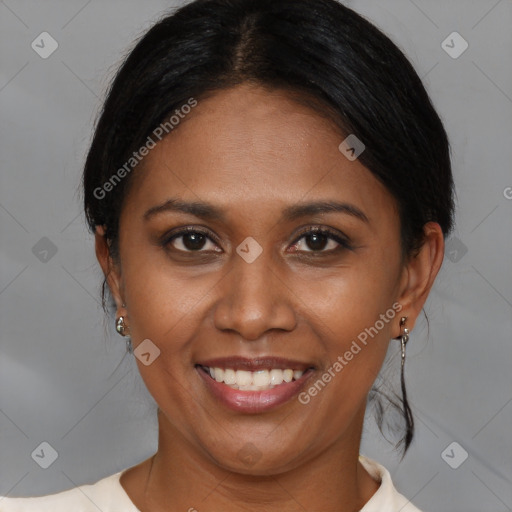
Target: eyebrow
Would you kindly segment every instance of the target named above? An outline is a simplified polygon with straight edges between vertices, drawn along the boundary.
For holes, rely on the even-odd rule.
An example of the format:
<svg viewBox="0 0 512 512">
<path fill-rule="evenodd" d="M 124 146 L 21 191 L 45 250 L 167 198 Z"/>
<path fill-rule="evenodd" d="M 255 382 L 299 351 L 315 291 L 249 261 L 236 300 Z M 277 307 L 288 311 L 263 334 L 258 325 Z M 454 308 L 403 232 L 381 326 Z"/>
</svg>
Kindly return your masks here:
<svg viewBox="0 0 512 512">
<path fill-rule="evenodd" d="M 178 212 L 190 214 L 207 220 L 225 220 L 225 216 L 222 210 L 208 203 L 196 201 L 192 202 L 183 201 L 179 199 L 171 198 L 163 203 L 149 209 L 144 213 L 143 218 L 148 220 L 159 214 L 167 212 Z"/>
<path fill-rule="evenodd" d="M 292 221 L 303 217 L 326 213 L 343 213 L 354 217 L 366 223 L 369 223 L 369 219 L 363 211 L 354 205 L 347 203 L 335 201 L 314 201 L 290 206 L 285 208 L 282 214 L 282 220 L 287 221 Z M 171 198 L 163 203 L 150 208 L 143 215 L 144 220 L 149 220 L 155 216 L 167 212 L 179 212 L 193 215 L 206 220 L 210 220 L 225 221 L 226 216 L 223 210 L 209 203 L 196 201 L 188 202 L 175 198 Z"/>
<path fill-rule="evenodd" d="M 341 213 L 350 215 L 366 223 L 369 223 L 369 219 L 363 211 L 354 205 L 347 203 L 335 201 L 317 201 L 315 202 L 303 203 L 287 207 L 283 212 L 283 220 L 290 221 L 303 217 L 326 213 Z"/>
</svg>

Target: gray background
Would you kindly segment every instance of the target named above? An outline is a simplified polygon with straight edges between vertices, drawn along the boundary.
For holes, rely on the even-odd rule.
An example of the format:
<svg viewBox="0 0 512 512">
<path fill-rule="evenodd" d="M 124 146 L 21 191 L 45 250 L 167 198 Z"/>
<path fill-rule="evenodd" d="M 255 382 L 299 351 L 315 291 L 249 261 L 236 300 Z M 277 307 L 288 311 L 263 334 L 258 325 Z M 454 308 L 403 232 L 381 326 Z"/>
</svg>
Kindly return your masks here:
<svg viewBox="0 0 512 512">
<path fill-rule="evenodd" d="M 1 231 L 0 282 L 1 359 L 0 366 L 0 495 L 38 495 L 92 482 L 149 457 L 156 449 L 155 409 L 131 359 L 124 356 L 124 342 L 114 333 L 113 320 L 105 317 L 99 305 L 100 270 L 95 261 L 92 236 L 87 233 L 80 209 L 79 178 L 94 119 L 108 83 L 127 48 L 173 3 L 168 1 L 5 0 L 0 3 L 0 76 L 1 148 L 0 227 Z M 402 463 L 376 431 L 372 420 L 365 427 L 362 452 L 388 466 L 399 490 L 425 511 L 492 512 L 512 510 L 512 437 L 511 309 L 512 305 L 511 239 L 512 227 L 512 4 L 510 0 L 402 0 L 356 1 L 346 3 L 381 27 L 404 50 L 422 76 L 450 135 L 458 199 L 457 228 L 447 244 L 447 257 L 426 308 L 430 323 L 430 334 L 422 320 L 412 333 L 406 369 L 409 393 L 417 423 L 417 437 Z M 42 31 L 48 31 L 60 46 L 44 60 L 30 46 Z M 48 442 L 59 455 L 50 468 L 42 469 L 31 455 L 41 442 Z M 455 30 L 469 43 L 469 48 L 455 60 L 440 45 Z M 395 344 L 392 351 L 394 369 L 400 366 Z M 460 42 L 447 42 L 457 50 Z"/>
</svg>

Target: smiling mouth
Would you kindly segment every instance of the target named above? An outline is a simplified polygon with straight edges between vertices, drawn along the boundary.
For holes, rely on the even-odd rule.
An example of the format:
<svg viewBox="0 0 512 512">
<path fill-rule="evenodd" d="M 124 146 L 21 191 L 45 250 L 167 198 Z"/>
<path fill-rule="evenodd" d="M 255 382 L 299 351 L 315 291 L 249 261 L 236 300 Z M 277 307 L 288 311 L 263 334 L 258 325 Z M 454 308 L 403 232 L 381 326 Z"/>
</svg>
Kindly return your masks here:
<svg viewBox="0 0 512 512">
<path fill-rule="evenodd" d="M 202 365 L 196 365 L 212 379 L 229 387 L 236 390 L 247 391 L 263 391 L 272 389 L 278 386 L 298 380 L 307 372 L 313 368 L 309 368 L 304 370 L 296 370 L 289 368 L 282 368 L 262 369 L 254 371 L 243 370 L 230 368 L 210 367 Z"/>
</svg>

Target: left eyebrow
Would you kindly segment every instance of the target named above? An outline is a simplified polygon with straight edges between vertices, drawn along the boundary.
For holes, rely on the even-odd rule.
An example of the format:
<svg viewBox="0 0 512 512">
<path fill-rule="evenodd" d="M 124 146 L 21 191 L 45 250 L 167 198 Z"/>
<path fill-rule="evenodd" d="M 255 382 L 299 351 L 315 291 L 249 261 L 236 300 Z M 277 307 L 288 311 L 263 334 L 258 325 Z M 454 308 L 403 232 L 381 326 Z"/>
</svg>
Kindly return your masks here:
<svg viewBox="0 0 512 512">
<path fill-rule="evenodd" d="M 288 207 L 283 211 L 283 220 L 290 221 L 303 217 L 326 213 L 342 213 L 350 215 L 357 218 L 365 223 L 369 223 L 369 219 L 363 211 L 354 205 L 347 203 L 335 201 L 319 201 L 315 202 L 302 203 Z"/>
</svg>

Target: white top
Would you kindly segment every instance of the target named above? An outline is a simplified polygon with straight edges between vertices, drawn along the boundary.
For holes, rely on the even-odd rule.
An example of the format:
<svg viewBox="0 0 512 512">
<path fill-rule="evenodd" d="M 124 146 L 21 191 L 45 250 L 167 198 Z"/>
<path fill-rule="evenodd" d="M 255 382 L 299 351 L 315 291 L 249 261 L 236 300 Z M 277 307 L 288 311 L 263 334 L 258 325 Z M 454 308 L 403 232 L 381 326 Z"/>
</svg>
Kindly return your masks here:
<svg viewBox="0 0 512 512">
<path fill-rule="evenodd" d="M 86 485 L 56 494 L 42 497 L 30 498 L 16 498 L 0 497 L 0 512 L 99 512 L 139 512 L 126 493 L 120 483 L 121 471 L 91 485 Z M 370 459 L 360 455 L 359 459 L 366 470 L 380 485 L 379 489 L 366 504 L 360 512 L 421 512 L 413 505 L 394 488 L 389 472 L 381 465 Z"/>
</svg>

